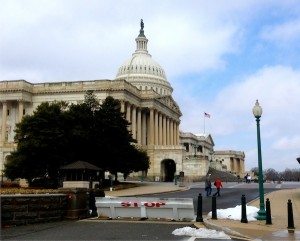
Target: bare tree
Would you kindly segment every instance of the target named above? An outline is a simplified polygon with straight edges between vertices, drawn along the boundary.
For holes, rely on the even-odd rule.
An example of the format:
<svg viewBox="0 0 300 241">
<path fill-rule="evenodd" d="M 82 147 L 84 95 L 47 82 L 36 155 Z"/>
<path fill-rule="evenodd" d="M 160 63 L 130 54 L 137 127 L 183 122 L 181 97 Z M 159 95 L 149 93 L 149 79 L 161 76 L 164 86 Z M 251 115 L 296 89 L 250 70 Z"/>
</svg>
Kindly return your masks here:
<svg viewBox="0 0 300 241">
<path fill-rule="evenodd" d="M 267 169 L 264 171 L 265 175 L 265 179 L 271 181 L 278 181 L 279 179 L 279 174 L 275 169 L 271 168 L 270 168 L 268 169 Z"/>
</svg>

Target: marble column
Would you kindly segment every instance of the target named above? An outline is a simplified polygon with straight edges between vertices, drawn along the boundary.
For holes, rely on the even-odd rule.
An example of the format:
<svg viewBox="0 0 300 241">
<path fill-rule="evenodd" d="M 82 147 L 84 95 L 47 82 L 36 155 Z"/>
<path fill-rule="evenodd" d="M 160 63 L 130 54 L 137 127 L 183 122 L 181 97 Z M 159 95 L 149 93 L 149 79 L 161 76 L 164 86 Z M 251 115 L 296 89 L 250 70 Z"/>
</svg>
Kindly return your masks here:
<svg viewBox="0 0 300 241">
<path fill-rule="evenodd" d="M 132 119 L 131 123 L 132 121 L 131 127 L 132 125 L 132 135 L 135 140 L 137 138 L 136 131 L 136 107 L 134 106 L 132 106 L 132 114 L 131 121 Z"/>
<path fill-rule="evenodd" d="M 173 123 L 173 144 L 176 145 L 177 145 L 176 140 L 176 126 L 177 124 L 175 120 Z"/>
<path fill-rule="evenodd" d="M 157 144 L 162 145 L 163 143 L 163 123 L 162 125 L 163 121 L 162 115 L 163 114 L 159 113 L 159 143 Z"/>
<path fill-rule="evenodd" d="M 179 145 L 180 141 L 179 143 L 179 137 L 180 139 L 179 134 L 180 134 L 179 131 L 179 123 L 180 122 L 176 123 L 176 145 Z"/>
<path fill-rule="evenodd" d="M 158 128 L 159 127 L 158 124 L 158 113 L 159 112 L 155 111 L 155 115 L 154 119 L 155 121 L 154 125 L 155 131 L 154 136 L 155 134 L 155 139 L 154 144 L 157 145 L 159 144 Z"/>
<path fill-rule="evenodd" d="M 167 145 L 170 145 L 170 120 L 167 116 L 166 125 L 166 141 Z"/>
<path fill-rule="evenodd" d="M 241 158 L 240 160 L 240 173 L 243 174 L 244 172 L 244 162 Z"/>
<path fill-rule="evenodd" d="M 241 171 L 240 160 L 238 157 L 236 160 L 236 172 L 238 175 Z"/>
<path fill-rule="evenodd" d="M 2 102 L 2 124 L 1 139 L 2 143 L 4 143 L 6 139 L 6 130 L 7 114 L 7 102 L 3 101 L 5 102 Z"/>
<path fill-rule="evenodd" d="M 142 143 L 142 132 L 141 123 L 142 125 L 141 120 L 141 109 L 139 108 L 137 112 L 137 142 L 140 146 Z"/>
<path fill-rule="evenodd" d="M 174 134 L 174 128 L 173 123 L 174 123 L 172 119 L 170 121 L 170 144 L 173 145 L 174 145 L 174 138 L 173 140 Z"/>
<path fill-rule="evenodd" d="M 130 119 L 131 115 L 131 106 L 128 102 L 126 105 L 126 120 L 130 122 L 131 122 L 131 117 Z"/>
<path fill-rule="evenodd" d="M 123 101 L 121 101 L 121 112 L 124 113 L 125 111 L 125 102 Z"/>
<path fill-rule="evenodd" d="M 130 124 L 128 126 L 128 131 L 131 131 L 132 130 L 131 121 L 131 106 L 128 102 L 126 105 L 126 119 Z"/>
<path fill-rule="evenodd" d="M 19 100 L 18 103 L 18 113 L 19 111 L 18 116 L 19 122 L 21 122 L 23 115 L 24 105 L 22 100 Z"/>
<path fill-rule="evenodd" d="M 146 112 L 142 112 L 142 145 L 147 145 L 147 114 Z"/>
<path fill-rule="evenodd" d="M 230 158 L 230 167 L 232 168 L 230 168 L 233 173 L 235 169 L 234 165 L 235 163 L 234 164 L 234 159 L 232 158 Z"/>
<path fill-rule="evenodd" d="M 177 123 L 178 122 L 174 121 L 174 145 L 177 145 Z"/>
<path fill-rule="evenodd" d="M 154 145 L 154 109 L 150 109 L 149 124 L 149 143 L 150 145 Z"/>
<path fill-rule="evenodd" d="M 167 144 L 167 140 L 166 135 L 167 137 L 167 133 L 166 122 L 167 124 L 166 120 L 166 117 L 167 116 L 163 115 L 163 145 L 166 145 Z"/>
</svg>

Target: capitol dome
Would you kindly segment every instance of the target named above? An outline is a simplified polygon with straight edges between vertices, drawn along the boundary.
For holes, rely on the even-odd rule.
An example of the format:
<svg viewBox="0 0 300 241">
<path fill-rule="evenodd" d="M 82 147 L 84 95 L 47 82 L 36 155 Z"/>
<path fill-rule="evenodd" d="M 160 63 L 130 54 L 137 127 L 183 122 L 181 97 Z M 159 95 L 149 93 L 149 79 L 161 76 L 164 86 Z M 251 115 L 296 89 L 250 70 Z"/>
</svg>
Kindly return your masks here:
<svg viewBox="0 0 300 241">
<path fill-rule="evenodd" d="M 120 67 L 117 74 L 116 79 L 124 79 L 141 90 L 152 90 L 161 95 L 171 95 L 173 90 L 169 82 L 167 81 L 165 73 L 163 69 L 157 62 L 153 60 L 151 56 L 148 52 L 147 47 L 148 39 L 145 37 L 143 28 L 145 27 L 142 19 L 140 32 L 138 36 L 135 40 L 137 45 L 136 51 L 132 55 L 132 57 L 123 63 Z"/>
</svg>

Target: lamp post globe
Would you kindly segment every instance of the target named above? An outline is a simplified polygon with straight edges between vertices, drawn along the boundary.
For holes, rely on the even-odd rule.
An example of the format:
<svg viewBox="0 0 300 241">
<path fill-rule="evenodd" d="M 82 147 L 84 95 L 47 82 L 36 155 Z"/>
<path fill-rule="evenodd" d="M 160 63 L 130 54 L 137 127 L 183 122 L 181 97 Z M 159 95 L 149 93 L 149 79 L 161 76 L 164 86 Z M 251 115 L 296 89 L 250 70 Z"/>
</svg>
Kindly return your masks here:
<svg viewBox="0 0 300 241">
<path fill-rule="evenodd" d="M 258 100 L 256 100 L 256 102 L 252 110 L 253 114 L 256 118 L 260 118 L 262 114 L 262 108 L 259 104 Z"/>
<path fill-rule="evenodd" d="M 260 118 L 262 115 L 262 109 L 257 99 L 255 105 L 252 110 L 253 114 L 256 119 L 257 127 L 257 136 L 258 156 L 258 163 L 259 175 L 258 179 L 259 183 L 259 188 L 260 204 L 260 208 L 258 212 L 257 213 L 257 217 L 255 217 L 259 220 L 265 220 L 266 218 L 266 214 L 264 202 L 264 195 L 263 178 L 262 163 L 261 148 L 260 129 Z"/>
</svg>

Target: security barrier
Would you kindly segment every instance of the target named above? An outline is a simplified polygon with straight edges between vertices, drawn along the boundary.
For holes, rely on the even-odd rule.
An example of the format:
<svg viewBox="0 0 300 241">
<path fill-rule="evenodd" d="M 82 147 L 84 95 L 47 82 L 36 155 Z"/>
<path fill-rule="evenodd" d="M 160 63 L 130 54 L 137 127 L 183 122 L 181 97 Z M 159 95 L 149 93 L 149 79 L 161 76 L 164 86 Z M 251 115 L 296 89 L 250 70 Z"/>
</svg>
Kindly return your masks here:
<svg viewBox="0 0 300 241">
<path fill-rule="evenodd" d="M 99 217 L 108 217 L 114 219 L 119 217 L 122 218 L 139 218 L 143 219 L 150 218 L 158 218 L 174 220 L 189 221 L 194 220 L 195 216 L 194 212 L 193 199 L 191 198 L 168 198 L 164 199 L 148 197 L 137 198 L 135 197 L 123 197 L 119 198 L 109 197 L 97 197 L 96 202 L 97 212 Z"/>
</svg>

